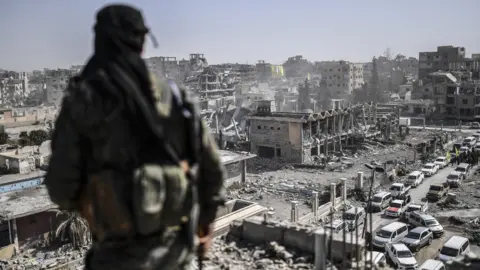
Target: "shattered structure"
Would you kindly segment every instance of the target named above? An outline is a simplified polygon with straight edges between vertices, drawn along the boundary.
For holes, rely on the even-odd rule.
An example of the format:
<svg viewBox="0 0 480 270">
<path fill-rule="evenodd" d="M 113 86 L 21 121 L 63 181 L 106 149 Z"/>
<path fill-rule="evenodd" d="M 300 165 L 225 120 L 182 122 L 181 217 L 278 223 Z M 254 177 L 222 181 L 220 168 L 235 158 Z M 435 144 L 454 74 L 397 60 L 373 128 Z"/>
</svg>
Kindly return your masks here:
<svg viewBox="0 0 480 270">
<path fill-rule="evenodd" d="M 247 117 L 250 122 L 249 135 L 251 153 L 256 153 L 259 157 L 280 159 L 288 162 L 301 163 L 311 161 L 314 156 L 326 155 L 330 151 L 341 151 L 342 147 L 350 145 L 359 140 L 379 135 L 389 136 L 390 130 L 398 124 L 398 115 L 394 113 L 392 108 L 379 108 L 374 104 L 362 104 L 315 113 L 311 112 L 297 112 L 293 113 L 283 112 L 272 112 L 270 104 L 259 106 L 255 112 Z M 368 116 L 364 113 L 368 109 Z"/>
</svg>

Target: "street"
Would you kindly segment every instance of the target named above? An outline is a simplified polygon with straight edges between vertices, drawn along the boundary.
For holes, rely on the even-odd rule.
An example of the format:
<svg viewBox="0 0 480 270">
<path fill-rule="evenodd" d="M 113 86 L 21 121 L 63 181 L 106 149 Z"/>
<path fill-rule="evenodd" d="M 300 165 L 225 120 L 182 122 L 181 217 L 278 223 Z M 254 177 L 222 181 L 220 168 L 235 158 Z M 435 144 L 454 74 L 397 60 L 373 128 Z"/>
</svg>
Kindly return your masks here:
<svg viewBox="0 0 480 270">
<path fill-rule="evenodd" d="M 414 203 L 419 203 L 425 200 L 425 197 L 428 191 L 431 184 L 437 184 L 444 183 L 449 173 L 453 171 L 456 167 L 446 167 L 446 168 L 439 170 L 438 173 L 431 177 L 426 177 L 421 185 L 415 188 L 412 188 L 409 193 Z M 434 239 L 431 245 L 423 248 L 418 252 L 415 253 L 415 256 L 419 265 L 423 263 L 426 259 L 434 258 L 438 252 L 438 250 L 448 238 L 454 234 L 453 232 L 445 231 L 444 235 L 438 239 Z M 382 212 L 374 213 L 372 217 L 373 222 L 372 227 L 374 232 L 375 231 L 388 224 L 392 222 L 398 220 L 393 218 L 383 217 L 383 210 Z"/>
<path fill-rule="evenodd" d="M 457 132 L 471 133 L 475 133 L 479 132 L 480 134 L 480 129 L 469 129 L 469 127 L 467 126 L 462 126 L 460 131 L 458 128 L 443 128 L 443 130 L 440 126 L 430 127 L 426 126 L 425 128 L 422 126 L 409 126 L 410 129 L 414 129 L 419 130 L 423 129 L 428 130 L 442 131 L 449 132 Z"/>
</svg>

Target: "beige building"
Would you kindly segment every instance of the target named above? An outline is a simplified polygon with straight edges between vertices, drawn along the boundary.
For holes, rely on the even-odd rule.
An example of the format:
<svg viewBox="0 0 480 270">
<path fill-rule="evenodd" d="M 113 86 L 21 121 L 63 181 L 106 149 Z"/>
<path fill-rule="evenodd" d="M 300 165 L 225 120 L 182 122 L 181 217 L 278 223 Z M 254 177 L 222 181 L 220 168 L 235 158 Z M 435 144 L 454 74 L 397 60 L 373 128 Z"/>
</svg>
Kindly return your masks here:
<svg viewBox="0 0 480 270">
<path fill-rule="evenodd" d="M 321 62 L 315 62 L 316 70 L 320 71 L 322 77 L 326 82 L 328 88 L 332 90 L 332 93 L 340 95 L 345 94 L 351 94 L 353 90 L 359 88 L 363 85 L 364 81 L 363 73 L 364 65 L 361 63 L 353 63 L 346 61 L 323 61 Z"/>
<path fill-rule="evenodd" d="M 450 63 L 460 62 L 465 59 L 466 51 L 464 47 L 454 47 L 450 45 L 448 46 L 438 46 L 437 51 L 429 52 L 419 52 L 419 79 L 422 79 L 428 76 L 430 73 L 438 71 L 450 71 Z"/>
</svg>

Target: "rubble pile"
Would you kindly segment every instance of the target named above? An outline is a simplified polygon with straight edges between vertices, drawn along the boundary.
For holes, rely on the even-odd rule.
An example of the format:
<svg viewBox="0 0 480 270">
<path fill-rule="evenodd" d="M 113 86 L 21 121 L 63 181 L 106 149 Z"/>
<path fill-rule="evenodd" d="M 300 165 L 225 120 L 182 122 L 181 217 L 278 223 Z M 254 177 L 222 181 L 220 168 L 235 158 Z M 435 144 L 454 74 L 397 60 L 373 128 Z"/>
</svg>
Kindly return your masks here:
<svg viewBox="0 0 480 270">
<path fill-rule="evenodd" d="M 13 258 L 9 260 L 4 260 L 0 261 L 0 268 L 7 270 L 20 270 L 27 269 L 31 270 L 42 269 L 53 269 L 60 266 L 68 263 L 77 262 L 77 265 L 83 265 L 83 259 L 85 254 L 89 247 L 86 246 L 79 250 L 78 249 L 74 249 L 69 245 L 63 245 L 60 249 L 53 251 L 45 251 L 33 249 L 28 250 L 24 252 L 20 255 Z"/>
<path fill-rule="evenodd" d="M 327 156 L 321 156 L 307 164 L 288 164 L 275 159 L 255 158 L 247 163 L 247 185 L 235 185 L 228 190 L 229 199 L 242 199 L 255 201 L 275 211 L 275 217 L 288 219 L 290 215 L 290 200 L 300 201 L 299 210 L 301 215 L 308 213 L 310 208 L 312 191 L 318 191 L 320 201 L 328 201 L 329 195 L 329 186 L 331 182 L 339 183 L 341 178 L 347 178 L 347 186 L 350 196 L 355 185 L 358 170 L 364 172 L 364 181 L 368 181 L 370 176 L 364 164 L 377 164 L 374 166 L 382 166 L 382 162 L 387 161 L 398 164 L 397 168 L 401 168 L 405 175 L 421 166 L 421 161 L 414 162 L 414 151 L 405 144 L 385 144 L 373 141 L 367 141 L 356 146 L 344 147 L 342 152 L 332 152 Z M 377 174 L 376 181 L 376 186 L 380 185 L 389 186 L 390 180 L 384 180 L 382 174 Z M 402 181 L 398 177 L 396 181 Z"/>
<path fill-rule="evenodd" d="M 275 242 L 271 242 L 266 246 L 256 246 L 244 243 L 229 234 L 227 237 L 219 238 L 215 240 L 210 253 L 208 261 L 205 262 L 205 266 L 218 266 L 218 269 L 242 270 L 247 269 L 263 269 L 268 270 L 285 269 L 313 269 L 313 260 L 312 256 L 308 256 L 288 250 L 284 247 Z"/>
</svg>

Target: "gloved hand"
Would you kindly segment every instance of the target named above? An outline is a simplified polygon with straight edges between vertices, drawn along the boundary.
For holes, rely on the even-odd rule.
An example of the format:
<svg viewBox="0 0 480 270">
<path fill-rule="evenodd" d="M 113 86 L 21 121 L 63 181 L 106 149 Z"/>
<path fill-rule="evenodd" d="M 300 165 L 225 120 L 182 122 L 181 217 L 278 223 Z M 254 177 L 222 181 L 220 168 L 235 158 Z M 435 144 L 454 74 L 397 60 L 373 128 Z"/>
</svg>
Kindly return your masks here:
<svg viewBox="0 0 480 270">
<path fill-rule="evenodd" d="M 213 224 L 209 224 L 207 225 L 203 225 L 199 226 L 199 230 L 198 234 L 199 238 L 199 253 L 201 256 L 205 256 L 211 246 L 213 237 Z"/>
</svg>

